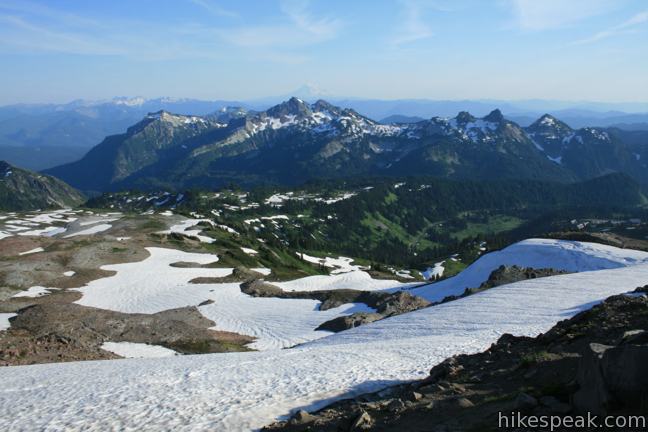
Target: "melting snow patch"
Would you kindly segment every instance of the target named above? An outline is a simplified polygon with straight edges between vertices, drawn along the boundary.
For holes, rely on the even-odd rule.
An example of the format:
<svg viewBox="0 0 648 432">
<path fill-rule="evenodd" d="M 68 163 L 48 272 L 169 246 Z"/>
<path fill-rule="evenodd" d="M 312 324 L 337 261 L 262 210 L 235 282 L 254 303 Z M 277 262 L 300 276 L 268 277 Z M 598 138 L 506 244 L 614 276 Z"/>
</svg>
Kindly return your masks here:
<svg viewBox="0 0 648 432">
<path fill-rule="evenodd" d="M 10 323 L 9 319 L 16 316 L 16 314 L 14 313 L 0 313 L 0 331 L 6 330 L 10 328 Z"/>
<path fill-rule="evenodd" d="M 445 269 L 443 263 L 444 265 L 445 261 L 441 261 L 434 264 L 434 266 L 429 268 L 425 271 L 422 273 L 423 277 L 427 280 L 434 280 L 438 278 L 442 277 Z"/>
<path fill-rule="evenodd" d="M 42 247 L 38 247 L 24 252 L 19 253 L 20 256 L 31 254 L 35 253 L 44 252 L 44 250 Z"/>
<path fill-rule="evenodd" d="M 75 275 L 77 273 L 74 271 L 67 271 L 62 274 L 67 277 L 71 277 Z"/>
<path fill-rule="evenodd" d="M 194 229 L 189 229 L 201 223 L 207 223 L 214 226 L 213 222 L 207 219 L 186 219 L 180 223 L 172 226 L 167 230 L 159 232 L 162 234 L 167 234 L 176 233 L 185 235 L 191 237 L 197 238 L 200 242 L 207 243 L 212 243 L 216 240 L 207 236 L 201 235 L 202 229 Z"/>
<path fill-rule="evenodd" d="M 251 268 L 251 270 L 261 274 L 265 276 L 267 276 L 271 274 L 272 270 L 268 268 L 261 267 L 259 268 Z"/>
<path fill-rule="evenodd" d="M 40 286 L 34 286 L 25 291 L 22 291 L 12 296 L 14 298 L 26 297 L 33 298 L 39 297 L 50 294 L 52 290 L 56 290 L 56 288 L 47 288 Z"/>
<path fill-rule="evenodd" d="M 64 238 L 69 238 L 82 235 L 91 235 L 106 231 L 113 227 L 109 224 L 97 224 L 99 225 L 94 225 L 89 228 L 66 235 Z"/>
<path fill-rule="evenodd" d="M 142 343 L 120 342 L 106 342 L 101 345 L 101 348 L 125 358 L 154 358 L 169 357 L 179 355 L 177 352 L 162 346 L 152 345 Z"/>
<path fill-rule="evenodd" d="M 256 250 L 244 247 L 241 247 L 241 250 L 245 253 L 249 255 L 256 255 L 259 253 Z"/>
</svg>

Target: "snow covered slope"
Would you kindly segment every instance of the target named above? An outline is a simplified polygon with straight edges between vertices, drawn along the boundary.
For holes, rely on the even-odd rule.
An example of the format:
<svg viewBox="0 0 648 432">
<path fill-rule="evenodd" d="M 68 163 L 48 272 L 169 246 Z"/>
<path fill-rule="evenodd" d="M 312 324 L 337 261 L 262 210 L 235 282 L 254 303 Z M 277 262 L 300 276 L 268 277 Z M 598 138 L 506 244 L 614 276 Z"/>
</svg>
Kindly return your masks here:
<svg viewBox="0 0 648 432">
<path fill-rule="evenodd" d="M 632 251 L 574 244 L 583 253 L 570 256 L 584 267 L 630 265 L 622 268 L 570 274 L 525 281 L 498 287 L 469 297 L 380 321 L 314 341 L 290 350 L 174 357 L 159 359 L 135 359 L 41 365 L 0 368 L 0 428 L 8 430 L 104 430 L 109 429 L 162 430 L 247 430 L 257 428 L 294 409 L 319 407 L 345 396 L 375 390 L 396 381 L 423 377 L 433 365 L 454 354 L 476 352 L 485 349 L 503 333 L 532 336 L 547 330 L 558 321 L 570 317 L 609 296 L 625 292 L 648 283 L 648 264 L 629 265 L 646 259 Z M 589 252 L 592 257 L 591 263 L 586 259 Z M 569 261 L 564 256 L 556 261 Z"/>
<path fill-rule="evenodd" d="M 76 303 L 87 306 L 129 313 L 154 313 L 187 306 L 197 306 L 208 299 L 214 303 L 198 307 L 201 313 L 216 323 L 215 329 L 248 335 L 258 338 L 250 347 L 256 349 L 285 348 L 329 335 L 328 331 L 314 331 L 320 324 L 332 319 L 357 312 L 374 312 L 363 304 L 347 304 L 321 312 L 318 301 L 305 299 L 258 298 L 242 293 L 238 283 L 202 284 L 189 283 L 192 279 L 200 277 L 223 277 L 232 273 L 233 268 L 185 268 L 171 265 L 180 262 L 206 264 L 218 261 L 218 256 L 211 254 L 188 253 L 177 250 L 151 247 L 147 249 L 151 256 L 140 262 L 102 266 L 102 269 L 115 271 L 116 275 L 95 280 L 78 290 L 84 295 Z M 365 272 L 357 272 L 360 278 L 343 275 L 330 277 L 334 280 L 355 279 L 355 285 L 345 285 L 351 287 L 373 282 L 382 287 L 399 286 L 395 281 L 373 281 Z"/>
<path fill-rule="evenodd" d="M 456 276 L 436 283 L 412 290 L 411 293 L 425 298 L 430 301 L 441 301 L 445 296 L 462 294 L 466 288 L 476 288 L 486 281 L 493 270 L 497 269 L 501 265 L 517 265 L 522 267 L 549 268 L 574 272 L 617 268 L 642 263 L 648 263 L 648 253 L 639 251 L 618 248 L 594 243 L 580 242 L 546 239 L 529 239 L 514 244 L 500 251 L 488 253 L 480 258 L 467 268 Z"/>
</svg>

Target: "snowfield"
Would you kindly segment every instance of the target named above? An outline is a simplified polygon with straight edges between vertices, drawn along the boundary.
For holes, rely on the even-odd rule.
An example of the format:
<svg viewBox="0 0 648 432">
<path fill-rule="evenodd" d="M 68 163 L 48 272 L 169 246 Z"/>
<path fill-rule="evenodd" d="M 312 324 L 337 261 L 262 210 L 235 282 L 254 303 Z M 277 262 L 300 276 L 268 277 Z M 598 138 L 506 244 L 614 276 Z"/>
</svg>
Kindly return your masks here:
<svg viewBox="0 0 648 432">
<path fill-rule="evenodd" d="M 358 312 L 376 312 L 363 304 L 347 304 L 324 311 L 319 310 L 320 301 L 304 299 L 255 298 L 242 293 L 238 283 L 226 284 L 211 285 L 213 292 L 209 293 L 209 297 L 214 303 L 198 308 L 202 314 L 216 323 L 215 329 L 233 332 L 256 337 L 257 340 L 249 345 L 252 349 L 263 350 L 286 348 L 330 335 L 329 331 L 314 331 L 323 322 L 342 316 Z"/>
<path fill-rule="evenodd" d="M 145 261 L 131 263 L 101 266 L 103 270 L 115 271 L 116 275 L 95 280 L 78 289 L 83 295 L 76 303 L 87 306 L 127 313 L 146 313 L 150 314 L 180 307 L 195 306 L 208 298 L 207 285 L 187 283 L 192 279 L 199 277 L 222 277 L 231 274 L 232 268 L 211 269 L 207 268 L 191 268 L 171 267 L 173 263 L 185 262 L 201 264 L 208 264 L 218 261 L 218 256 L 211 254 L 188 253 L 172 249 L 156 248 L 146 248 L 150 255 Z"/>
<path fill-rule="evenodd" d="M 411 293 L 425 298 L 430 301 L 441 301 L 445 296 L 462 294 L 466 288 L 476 288 L 488 279 L 490 273 L 501 265 L 517 265 L 522 267 L 545 268 L 551 268 L 573 272 L 578 272 L 616 268 L 643 263 L 648 263 L 648 253 L 644 252 L 591 243 L 546 239 L 529 239 L 514 244 L 500 251 L 492 252 L 483 256 L 456 276 L 436 283 L 413 289 Z"/>
<path fill-rule="evenodd" d="M 424 377 L 432 366 L 454 354 L 479 352 L 487 348 L 504 333 L 534 336 L 549 329 L 557 322 L 589 308 L 609 296 L 627 292 L 648 283 L 648 254 L 585 243 L 530 240 L 481 258 L 464 278 L 455 277 L 455 290 L 463 290 L 463 284 L 477 282 L 489 266 L 496 266 L 517 255 L 519 265 L 550 266 L 584 272 L 529 280 L 498 287 L 468 297 L 379 321 L 303 344 L 288 350 L 184 356 L 153 359 L 133 359 L 51 364 L 0 368 L 0 428 L 7 430 L 139 430 L 143 431 L 250 430 L 258 428 L 297 409 L 314 410 L 340 398 L 376 390 L 400 381 Z M 147 307 L 154 310 L 164 305 L 177 306 L 168 286 L 160 289 L 153 286 L 174 277 L 166 268 L 156 267 L 155 272 L 144 272 L 147 276 L 156 275 L 156 283 L 115 287 L 105 282 L 84 294 L 80 302 L 87 301 L 86 295 L 111 305 L 120 304 L 129 310 Z M 213 260 L 213 256 L 198 255 L 189 260 L 185 253 L 151 248 L 151 263 L 170 263 L 176 261 Z M 125 282 L 136 274 L 119 268 L 113 277 Z M 133 290 L 146 292 L 149 297 L 145 303 Z M 218 269 L 169 268 L 180 271 L 202 271 Z M 219 304 L 217 299 L 214 304 L 201 307 L 201 313 L 210 314 L 206 309 Z M 148 304 L 157 297 L 163 298 L 154 308 Z M 228 283 L 211 286 L 216 291 Z M 430 291 L 436 284 L 418 289 Z M 248 307 L 240 303 L 241 312 Z M 522 252 L 530 255 L 527 262 Z"/>
</svg>

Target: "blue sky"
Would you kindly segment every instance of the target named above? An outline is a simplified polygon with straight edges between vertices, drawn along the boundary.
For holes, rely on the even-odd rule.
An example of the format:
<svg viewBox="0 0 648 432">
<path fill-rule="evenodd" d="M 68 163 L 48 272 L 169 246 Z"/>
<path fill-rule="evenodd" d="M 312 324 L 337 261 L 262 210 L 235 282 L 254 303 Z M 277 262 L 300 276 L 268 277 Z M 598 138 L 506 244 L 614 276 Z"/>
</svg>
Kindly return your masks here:
<svg viewBox="0 0 648 432">
<path fill-rule="evenodd" d="M 648 1 L 638 0 L 353 0 L 122 0 L 100 1 L 64 0 L 0 0 L 0 104 L 27 102 L 63 102 L 75 99 L 102 99 L 117 96 L 161 96 L 240 100 L 284 94 L 308 82 L 337 97 L 459 99 L 541 99 L 648 102 Z"/>
</svg>

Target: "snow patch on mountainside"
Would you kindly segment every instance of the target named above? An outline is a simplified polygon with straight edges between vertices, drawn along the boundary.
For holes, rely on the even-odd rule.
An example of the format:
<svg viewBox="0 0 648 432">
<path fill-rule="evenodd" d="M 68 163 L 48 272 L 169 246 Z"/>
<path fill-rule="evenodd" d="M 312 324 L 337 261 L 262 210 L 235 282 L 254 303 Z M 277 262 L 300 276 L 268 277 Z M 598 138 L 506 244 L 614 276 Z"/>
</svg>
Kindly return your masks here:
<svg viewBox="0 0 648 432">
<path fill-rule="evenodd" d="M 644 263 L 648 263 L 648 253 L 644 252 L 591 243 L 544 239 L 528 239 L 512 245 L 500 251 L 489 253 L 483 256 L 459 274 L 451 278 L 412 290 L 411 293 L 425 298 L 430 301 L 440 301 L 446 296 L 462 294 L 466 288 L 476 288 L 488 279 L 490 273 L 502 265 L 517 265 L 522 267 L 545 268 L 551 268 L 573 272 L 580 272 L 615 268 Z"/>
</svg>

